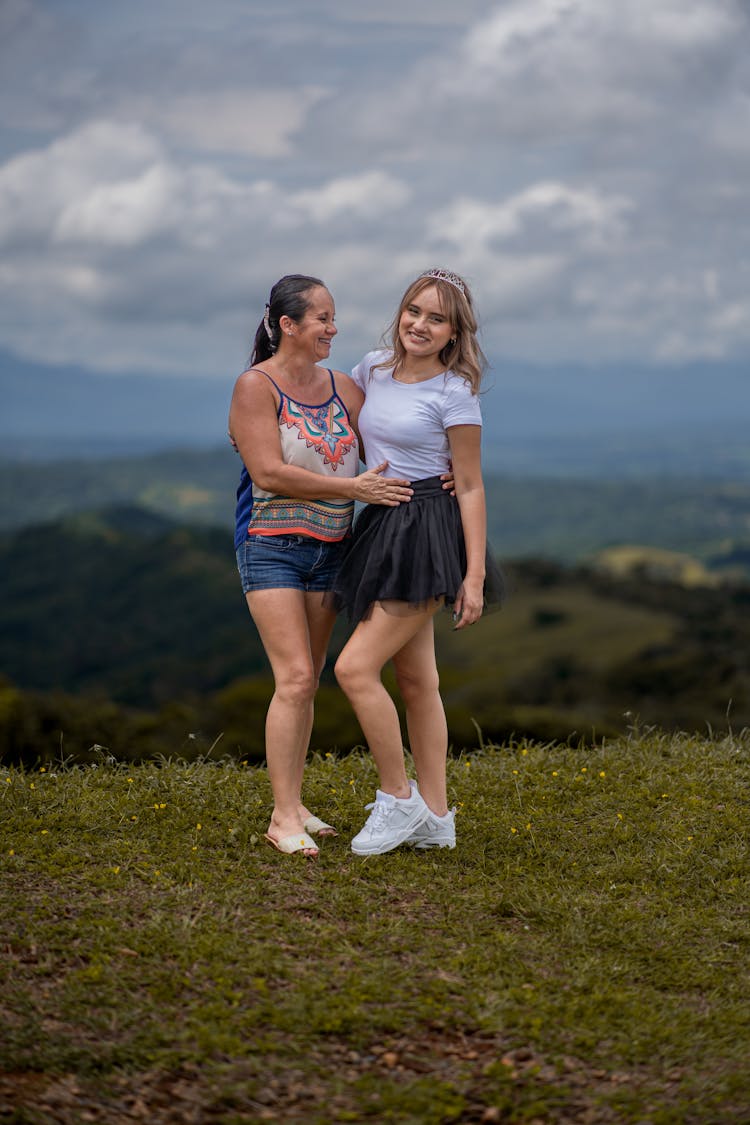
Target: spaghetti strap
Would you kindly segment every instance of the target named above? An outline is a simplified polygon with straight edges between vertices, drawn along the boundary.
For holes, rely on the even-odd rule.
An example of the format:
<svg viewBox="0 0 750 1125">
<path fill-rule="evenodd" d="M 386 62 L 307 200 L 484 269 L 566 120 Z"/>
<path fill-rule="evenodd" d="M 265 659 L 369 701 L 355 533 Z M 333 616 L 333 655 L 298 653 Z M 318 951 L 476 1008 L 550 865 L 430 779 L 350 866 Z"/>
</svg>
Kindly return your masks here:
<svg viewBox="0 0 750 1125">
<path fill-rule="evenodd" d="M 274 386 L 280 395 L 287 397 L 270 374 L 261 368 L 253 365 L 248 371 L 256 371 L 264 375 Z M 327 369 L 331 382 L 332 395 L 337 396 L 337 392 L 334 375 L 332 369 Z"/>
<path fill-rule="evenodd" d="M 251 367 L 247 371 L 256 371 L 262 374 L 270 381 L 277 391 L 279 395 L 283 397 L 284 393 L 273 378 L 272 376 L 262 369 L 256 366 Z"/>
</svg>

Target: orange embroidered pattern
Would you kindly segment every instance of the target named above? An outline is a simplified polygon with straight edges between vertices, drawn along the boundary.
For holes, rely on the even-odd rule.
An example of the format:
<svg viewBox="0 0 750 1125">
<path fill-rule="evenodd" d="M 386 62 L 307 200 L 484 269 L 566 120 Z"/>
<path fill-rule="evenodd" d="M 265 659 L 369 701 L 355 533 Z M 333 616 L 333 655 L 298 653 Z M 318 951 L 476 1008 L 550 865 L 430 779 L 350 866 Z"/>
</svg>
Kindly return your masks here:
<svg viewBox="0 0 750 1125">
<path fill-rule="evenodd" d="M 309 448 L 312 448 L 323 457 L 324 464 L 329 465 L 335 470 L 355 444 L 357 440 L 346 413 L 338 398 L 331 399 L 328 403 L 318 406 L 310 406 L 293 401 L 283 394 L 278 418 L 281 425 L 297 429 Z"/>
</svg>

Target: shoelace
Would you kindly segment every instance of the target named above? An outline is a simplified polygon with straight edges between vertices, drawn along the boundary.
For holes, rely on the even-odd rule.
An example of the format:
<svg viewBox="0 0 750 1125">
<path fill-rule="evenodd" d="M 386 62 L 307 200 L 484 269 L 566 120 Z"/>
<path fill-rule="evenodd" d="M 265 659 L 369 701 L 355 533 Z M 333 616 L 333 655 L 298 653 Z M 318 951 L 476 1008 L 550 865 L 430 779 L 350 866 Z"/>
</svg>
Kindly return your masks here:
<svg viewBox="0 0 750 1125">
<path fill-rule="evenodd" d="M 378 831 L 388 822 L 390 812 L 393 806 L 389 803 L 381 800 L 378 800 L 365 806 L 366 810 L 372 810 L 366 826 L 372 832 Z"/>
</svg>

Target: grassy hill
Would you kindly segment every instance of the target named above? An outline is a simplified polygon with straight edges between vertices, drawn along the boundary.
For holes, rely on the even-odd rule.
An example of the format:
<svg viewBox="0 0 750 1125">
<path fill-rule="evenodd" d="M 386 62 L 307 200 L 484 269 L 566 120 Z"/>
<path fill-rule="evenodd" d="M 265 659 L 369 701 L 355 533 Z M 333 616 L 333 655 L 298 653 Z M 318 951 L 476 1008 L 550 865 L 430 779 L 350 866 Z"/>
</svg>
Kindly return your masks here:
<svg viewBox="0 0 750 1125">
<path fill-rule="evenodd" d="M 0 1119 L 10 1122 L 117 1125 L 136 1120 L 155 1125 L 260 1125 L 264 1120 L 309 1125 L 361 1122 L 425 1125 L 555 1122 L 570 1125 L 740 1125 L 750 1120 L 748 930 L 750 891 L 747 842 L 750 750 L 747 737 L 709 739 L 635 731 L 593 749 L 526 742 L 472 749 L 449 763 L 449 798 L 458 806 L 456 850 L 416 854 L 405 847 L 385 856 L 359 859 L 348 848 L 376 784 L 370 756 L 322 754 L 307 766 L 306 800 L 342 833 L 324 842 L 317 862 L 281 856 L 261 840 L 270 811 L 267 772 L 226 761 L 3 771 L 0 864 Z"/>
<path fill-rule="evenodd" d="M 0 674 L 0 753 L 29 763 L 59 756 L 61 741 L 67 753 L 86 759 L 92 746 L 103 746 L 120 759 L 137 760 L 177 748 L 185 755 L 205 753 L 218 741 L 219 750 L 254 759 L 263 755 L 263 717 L 272 689 L 267 664 L 240 591 L 230 544 L 225 530 L 178 526 L 151 512 L 128 508 L 73 516 L 0 538 Z M 565 567 L 555 562 L 526 559 L 508 566 L 510 596 L 503 610 L 490 614 L 470 633 L 454 634 L 448 614 L 437 618 L 438 655 L 451 739 L 456 749 L 474 742 L 478 725 L 486 738 L 501 741 L 515 734 L 534 738 L 589 741 L 626 730 L 634 716 L 667 729 L 702 730 L 750 727 L 750 673 L 745 654 L 750 650 L 749 585 L 691 586 L 636 570 L 619 578 L 598 567 Z M 328 665 L 318 701 L 314 745 L 345 748 L 361 742 L 361 733 Z M 346 636 L 345 626 L 339 622 L 331 649 L 332 659 Z"/>
</svg>

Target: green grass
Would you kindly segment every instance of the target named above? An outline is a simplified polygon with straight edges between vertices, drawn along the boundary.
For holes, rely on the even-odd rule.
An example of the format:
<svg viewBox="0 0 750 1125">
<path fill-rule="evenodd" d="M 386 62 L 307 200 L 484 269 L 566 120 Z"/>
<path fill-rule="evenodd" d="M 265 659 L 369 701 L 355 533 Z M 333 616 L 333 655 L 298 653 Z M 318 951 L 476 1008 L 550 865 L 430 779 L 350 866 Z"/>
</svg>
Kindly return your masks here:
<svg viewBox="0 0 750 1125">
<path fill-rule="evenodd" d="M 745 733 L 716 740 L 635 729 L 630 735 L 596 748 L 528 743 L 482 747 L 449 762 L 450 795 L 458 806 L 458 847 L 449 851 L 356 858 L 348 848 L 376 784 L 369 755 L 315 756 L 307 769 L 308 805 L 339 826 L 341 837 L 323 842 L 317 862 L 280 856 L 263 842 L 271 798 L 265 771 L 231 761 L 0 770 L 0 1122 L 144 1121 L 155 1122 L 420 1122 L 560 1122 L 739 1123 L 750 1119 L 750 893 L 747 828 L 750 812 L 750 737 Z"/>
</svg>

